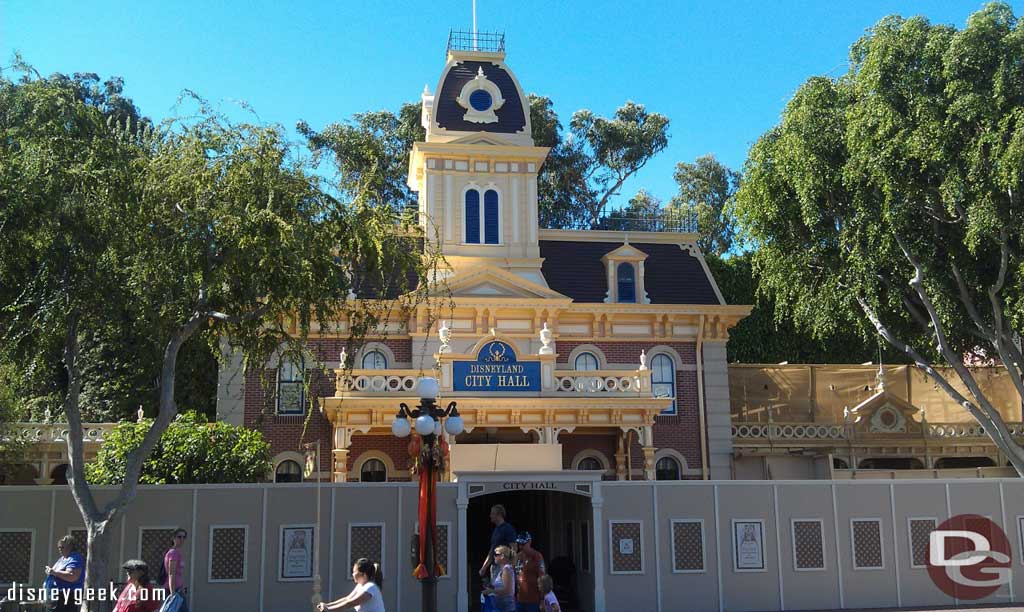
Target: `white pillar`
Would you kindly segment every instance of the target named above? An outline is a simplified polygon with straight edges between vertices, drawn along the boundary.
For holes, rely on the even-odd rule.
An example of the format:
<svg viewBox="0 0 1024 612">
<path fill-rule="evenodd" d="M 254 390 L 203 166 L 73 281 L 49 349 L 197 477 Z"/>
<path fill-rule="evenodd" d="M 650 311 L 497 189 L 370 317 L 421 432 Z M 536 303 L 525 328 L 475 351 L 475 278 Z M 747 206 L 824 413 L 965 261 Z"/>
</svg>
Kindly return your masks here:
<svg viewBox="0 0 1024 612">
<path fill-rule="evenodd" d="M 606 566 L 604 556 L 603 536 L 605 532 L 602 515 L 603 505 L 603 500 L 601 488 L 601 484 L 598 480 L 593 486 L 593 491 L 591 500 L 593 513 L 593 548 L 594 558 L 595 612 L 606 612 L 605 603 L 604 575 Z"/>
<path fill-rule="evenodd" d="M 468 581 L 468 558 L 463 558 L 468 552 L 467 522 L 468 494 L 466 482 L 459 482 L 458 494 L 456 499 L 457 509 L 457 553 L 456 557 L 459 561 L 459 567 L 457 581 L 457 612 L 469 612 Z"/>
</svg>

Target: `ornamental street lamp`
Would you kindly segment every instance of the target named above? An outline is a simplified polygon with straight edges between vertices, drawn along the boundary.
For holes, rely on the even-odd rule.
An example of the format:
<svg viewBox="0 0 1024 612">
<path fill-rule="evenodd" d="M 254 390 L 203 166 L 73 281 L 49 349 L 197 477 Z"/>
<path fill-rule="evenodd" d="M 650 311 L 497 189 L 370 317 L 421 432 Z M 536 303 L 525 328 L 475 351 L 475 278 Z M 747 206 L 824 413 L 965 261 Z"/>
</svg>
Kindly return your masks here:
<svg viewBox="0 0 1024 612">
<path fill-rule="evenodd" d="M 413 409 L 402 403 L 392 424 L 392 432 L 396 437 L 406 438 L 414 428 L 420 439 L 414 439 L 410 446 L 418 450 L 413 467 L 420 477 L 418 517 L 419 521 L 419 561 L 413 575 L 420 580 L 422 587 L 422 611 L 427 612 L 437 612 L 437 578 L 445 572 L 436 564 L 436 479 L 444 468 L 444 456 L 443 443 L 440 439 L 442 428 L 450 435 L 457 435 L 463 431 L 464 425 L 453 400 L 444 410 L 435 405 L 439 390 L 438 380 L 431 377 L 421 377 L 417 384 L 417 391 L 420 397 L 420 404 Z"/>
</svg>

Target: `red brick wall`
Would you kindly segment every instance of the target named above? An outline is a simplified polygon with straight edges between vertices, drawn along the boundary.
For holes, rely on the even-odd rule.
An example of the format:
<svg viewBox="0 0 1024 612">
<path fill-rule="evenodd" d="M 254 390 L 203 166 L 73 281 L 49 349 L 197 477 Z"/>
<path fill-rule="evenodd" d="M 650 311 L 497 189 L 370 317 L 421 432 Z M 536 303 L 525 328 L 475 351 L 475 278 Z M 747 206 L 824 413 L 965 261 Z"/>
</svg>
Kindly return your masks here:
<svg viewBox="0 0 1024 612">
<path fill-rule="evenodd" d="M 701 468 L 700 435 L 700 420 L 698 402 L 696 371 L 679 369 L 679 365 L 696 365 L 696 343 L 661 343 L 652 341 L 632 342 L 586 342 L 558 341 L 556 348 L 558 354 L 557 363 L 567 364 L 570 353 L 581 344 L 592 344 L 601 350 L 609 363 L 635 364 L 638 368 L 641 350 L 649 351 L 656 346 L 668 346 L 679 354 L 683 364 L 677 364 L 676 379 L 677 414 L 670 416 L 657 416 L 653 428 L 654 446 L 658 448 L 671 448 L 681 453 L 686 459 L 688 468 L 697 469 Z M 639 444 L 633 435 L 631 447 L 631 466 L 636 469 L 643 469 L 643 455 Z"/>
<path fill-rule="evenodd" d="M 281 416 L 276 414 L 276 369 L 268 369 L 261 373 L 248 372 L 245 379 L 244 411 L 244 425 L 261 431 L 270 444 L 272 456 L 285 451 L 302 452 L 302 444 L 320 440 L 322 449 L 320 467 L 321 471 L 331 471 L 333 459 L 330 452 L 333 442 L 332 426 L 316 407 L 307 415 Z M 310 341 L 309 348 L 320 361 L 337 361 L 341 350 L 347 344 L 344 338 L 331 338 Z M 317 398 L 334 396 L 334 381 L 332 376 L 315 372 L 309 386 L 314 406 L 318 406 Z M 406 362 L 411 361 L 412 339 L 388 339 L 380 340 L 391 349 L 397 361 Z"/>
<path fill-rule="evenodd" d="M 409 470 L 410 458 L 408 452 L 408 445 L 412 436 L 403 439 L 397 438 L 391 434 L 383 435 L 372 435 L 354 434 L 351 439 L 346 470 L 350 471 L 356 467 L 356 463 L 365 452 L 371 450 L 383 452 L 390 458 L 396 470 Z M 393 473 L 388 473 L 388 481 L 409 481 L 408 477 L 396 477 Z M 357 475 L 353 480 L 359 480 Z"/>
</svg>

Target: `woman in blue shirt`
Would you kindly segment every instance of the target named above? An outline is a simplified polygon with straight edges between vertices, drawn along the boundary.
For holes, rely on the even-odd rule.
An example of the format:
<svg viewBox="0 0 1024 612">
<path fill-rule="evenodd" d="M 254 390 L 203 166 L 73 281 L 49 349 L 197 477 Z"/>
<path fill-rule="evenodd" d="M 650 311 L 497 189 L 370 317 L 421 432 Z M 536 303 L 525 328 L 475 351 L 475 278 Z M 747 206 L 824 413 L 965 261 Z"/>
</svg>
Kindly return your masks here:
<svg viewBox="0 0 1024 612">
<path fill-rule="evenodd" d="M 58 541 L 57 546 L 60 556 L 53 566 L 46 566 L 45 571 L 47 578 L 47 587 L 59 589 L 58 595 L 51 603 L 50 612 L 72 612 L 76 610 L 81 601 L 81 592 L 84 585 L 85 573 L 85 561 L 81 554 L 74 550 L 74 539 L 68 535 L 63 537 Z"/>
</svg>

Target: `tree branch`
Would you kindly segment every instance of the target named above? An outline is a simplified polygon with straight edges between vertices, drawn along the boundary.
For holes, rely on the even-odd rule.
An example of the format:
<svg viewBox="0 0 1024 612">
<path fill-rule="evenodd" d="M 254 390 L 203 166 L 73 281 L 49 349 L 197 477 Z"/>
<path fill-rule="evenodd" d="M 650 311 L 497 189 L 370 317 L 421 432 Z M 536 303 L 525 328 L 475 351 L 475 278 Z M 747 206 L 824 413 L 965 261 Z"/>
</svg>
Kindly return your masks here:
<svg viewBox="0 0 1024 612">
<path fill-rule="evenodd" d="M 242 315 L 230 315 L 216 311 L 209 311 L 205 314 L 210 318 L 220 321 L 233 324 L 239 324 L 243 322 L 252 320 L 260 317 L 267 313 L 270 309 L 270 304 L 263 304 L 253 310 Z"/>
<path fill-rule="evenodd" d="M 77 314 L 72 314 L 65 339 L 64 356 L 65 368 L 68 375 L 68 389 L 63 402 L 69 429 L 66 441 L 71 472 L 70 484 L 71 492 L 79 506 L 87 516 L 82 518 L 94 521 L 98 520 L 100 515 L 96 502 L 86 480 L 85 473 L 83 430 L 79 401 L 82 382 L 77 363 L 78 351 L 78 337 L 79 319 Z"/>
</svg>

